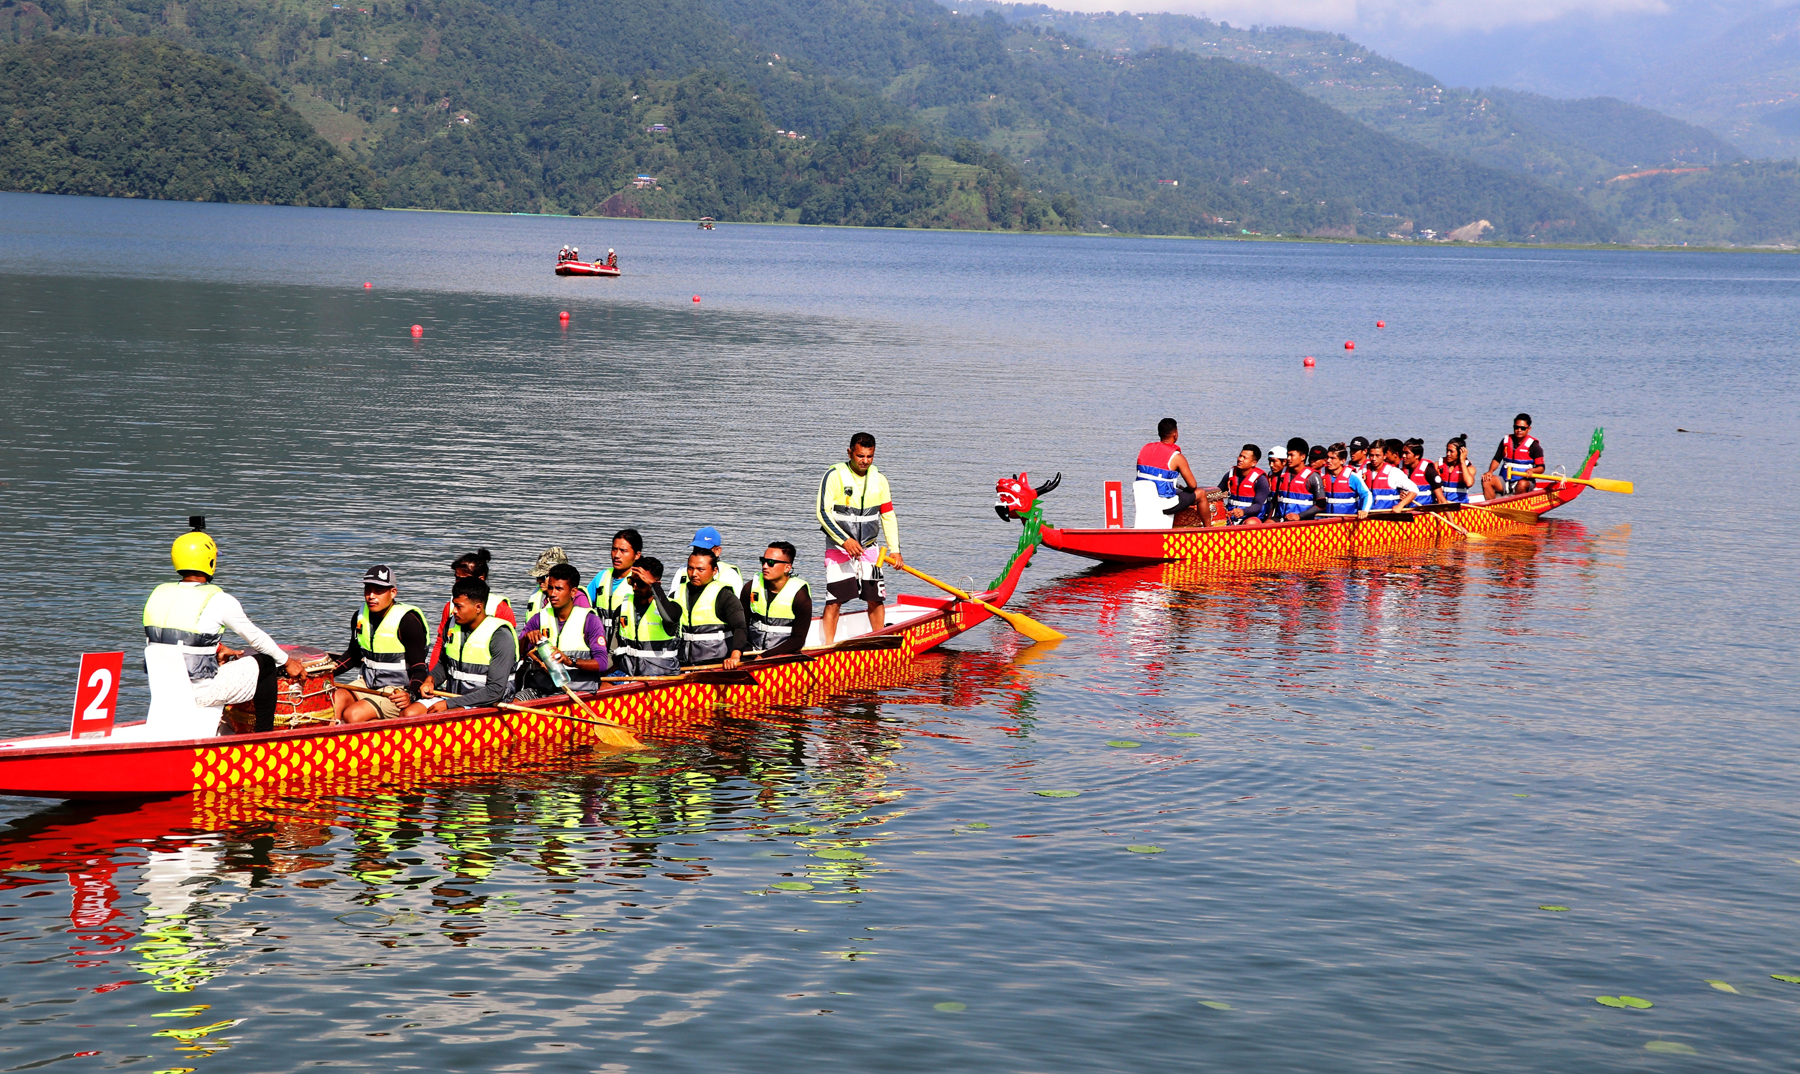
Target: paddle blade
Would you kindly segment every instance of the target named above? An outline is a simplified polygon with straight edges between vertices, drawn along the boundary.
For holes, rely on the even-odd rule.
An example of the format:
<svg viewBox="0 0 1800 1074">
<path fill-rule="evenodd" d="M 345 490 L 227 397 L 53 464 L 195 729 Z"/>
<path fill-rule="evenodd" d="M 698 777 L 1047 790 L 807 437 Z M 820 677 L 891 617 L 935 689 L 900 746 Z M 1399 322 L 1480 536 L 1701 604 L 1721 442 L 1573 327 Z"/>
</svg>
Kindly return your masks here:
<svg viewBox="0 0 1800 1074">
<path fill-rule="evenodd" d="M 1064 640 L 1065 635 L 1021 613 L 1009 611 L 983 602 L 984 606 L 1008 623 L 1012 628 L 1034 641 L 1044 642 Z"/>
<path fill-rule="evenodd" d="M 1587 481 L 1593 487 L 1600 490 L 1629 495 L 1634 493 L 1634 484 L 1630 481 L 1613 479 L 1591 478 Z"/>
</svg>

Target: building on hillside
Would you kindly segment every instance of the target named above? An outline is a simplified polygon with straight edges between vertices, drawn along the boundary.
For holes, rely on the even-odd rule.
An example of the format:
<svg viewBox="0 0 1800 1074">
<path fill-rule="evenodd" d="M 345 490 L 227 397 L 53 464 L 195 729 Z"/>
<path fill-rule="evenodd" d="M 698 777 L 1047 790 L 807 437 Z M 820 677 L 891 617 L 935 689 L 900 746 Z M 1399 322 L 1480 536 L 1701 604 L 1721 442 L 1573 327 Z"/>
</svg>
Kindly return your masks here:
<svg viewBox="0 0 1800 1074">
<path fill-rule="evenodd" d="M 666 133 L 670 130 L 664 123 L 655 123 L 646 128 L 646 133 Z"/>
<path fill-rule="evenodd" d="M 1178 187 L 1180 181 L 1172 179 L 1158 179 L 1156 181 L 1158 186 L 1172 188 Z"/>
<path fill-rule="evenodd" d="M 653 189 L 658 188 L 658 178 L 647 175 L 637 175 L 633 182 L 633 186 L 638 189 Z"/>
</svg>

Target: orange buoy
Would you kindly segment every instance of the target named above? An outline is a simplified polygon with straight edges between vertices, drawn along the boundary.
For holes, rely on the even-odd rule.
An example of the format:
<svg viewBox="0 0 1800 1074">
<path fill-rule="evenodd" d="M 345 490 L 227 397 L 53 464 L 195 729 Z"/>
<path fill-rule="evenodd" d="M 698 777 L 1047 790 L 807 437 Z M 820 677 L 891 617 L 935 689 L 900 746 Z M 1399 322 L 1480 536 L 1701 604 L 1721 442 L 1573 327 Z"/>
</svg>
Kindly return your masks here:
<svg viewBox="0 0 1800 1074">
<path fill-rule="evenodd" d="M 1314 368 L 1316 363 L 1313 356 L 1306 356 L 1303 360 L 1303 366 L 1306 368 Z"/>
<path fill-rule="evenodd" d="M 363 289 L 372 289 L 372 283 L 367 281 L 363 285 Z"/>
<path fill-rule="evenodd" d="M 699 295 L 695 295 L 691 297 L 693 303 L 700 303 L 701 299 Z"/>
<path fill-rule="evenodd" d="M 1376 323 L 1376 327 L 1379 329 L 1385 329 L 1385 320 L 1378 320 Z"/>
<path fill-rule="evenodd" d="M 1346 341 L 1344 344 L 1344 349 L 1348 351 L 1352 351 L 1355 349 L 1355 345 L 1353 341 Z"/>
<path fill-rule="evenodd" d="M 411 326 L 411 334 L 415 339 L 423 336 L 423 329 L 421 325 L 415 324 Z"/>
</svg>

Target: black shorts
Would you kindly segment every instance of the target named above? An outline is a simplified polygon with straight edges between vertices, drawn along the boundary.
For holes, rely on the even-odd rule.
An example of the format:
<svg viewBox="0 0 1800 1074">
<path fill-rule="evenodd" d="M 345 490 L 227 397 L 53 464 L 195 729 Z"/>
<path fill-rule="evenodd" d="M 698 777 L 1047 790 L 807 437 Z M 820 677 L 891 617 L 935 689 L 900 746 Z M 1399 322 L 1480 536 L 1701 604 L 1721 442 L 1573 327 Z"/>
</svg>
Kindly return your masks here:
<svg viewBox="0 0 1800 1074">
<path fill-rule="evenodd" d="M 876 576 L 860 581 L 853 577 L 845 578 L 829 582 L 827 586 L 829 597 L 828 604 L 841 605 L 860 598 L 871 608 L 881 606 L 885 603 L 885 582 L 877 572 Z"/>
</svg>

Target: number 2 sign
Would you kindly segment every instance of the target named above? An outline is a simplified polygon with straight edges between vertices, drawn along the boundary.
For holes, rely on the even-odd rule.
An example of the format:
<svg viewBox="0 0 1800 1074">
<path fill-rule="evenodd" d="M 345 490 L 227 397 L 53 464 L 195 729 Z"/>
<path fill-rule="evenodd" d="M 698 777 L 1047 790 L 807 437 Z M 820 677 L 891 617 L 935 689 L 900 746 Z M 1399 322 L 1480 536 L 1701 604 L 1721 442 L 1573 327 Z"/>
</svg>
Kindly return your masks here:
<svg viewBox="0 0 1800 1074">
<path fill-rule="evenodd" d="M 114 726 L 123 660 L 123 652 L 82 654 L 70 738 L 109 737 Z"/>
</svg>

